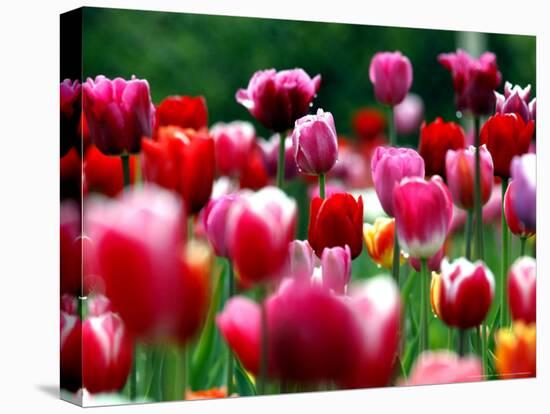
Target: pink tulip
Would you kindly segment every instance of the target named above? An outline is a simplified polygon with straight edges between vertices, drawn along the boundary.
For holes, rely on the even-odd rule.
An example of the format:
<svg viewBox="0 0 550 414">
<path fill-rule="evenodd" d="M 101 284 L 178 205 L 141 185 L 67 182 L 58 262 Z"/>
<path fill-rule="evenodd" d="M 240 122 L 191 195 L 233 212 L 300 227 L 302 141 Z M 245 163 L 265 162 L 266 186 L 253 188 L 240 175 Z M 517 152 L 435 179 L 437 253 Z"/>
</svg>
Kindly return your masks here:
<svg viewBox="0 0 550 414">
<path fill-rule="evenodd" d="M 508 278 L 508 298 L 511 313 L 513 321 L 522 321 L 527 324 L 536 323 L 536 263 L 535 259 L 528 257 L 520 257 L 514 263 L 509 271 Z"/>
<path fill-rule="evenodd" d="M 517 197 L 517 189 L 518 183 L 513 179 L 509 184 L 505 194 L 504 203 L 504 212 L 507 224 L 512 233 L 521 237 L 528 237 L 536 233 L 536 228 L 528 228 L 523 221 L 520 220 L 515 209 Z M 520 201 L 524 203 L 524 200 Z"/>
<path fill-rule="evenodd" d="M 317 115 L 307 115 L 297 120 L 295 126 L 292 136 L 295 160 L 300 170 L 305 173 L 315 175 L 326 174 L 334 165 L 338 157 L 338 140 L 333 117 L 331 113 L 318 109 Z"/>
<path fill-rule="evenodd" d="M 274 134 L 267 140 L 260 140 L 258 141 L 265 167 L 270 177 L 275 177 L 277 172 L 278 156 L 280 141 L 278 134 Z M 289 180 L 295 177 L 298 173 L 298 167 L 295 160 L 294 153 L 294 149 L 291 136 L 287 136 L 285 139 L 285 172 L 284 174 L 285 180 Z"/>
<path fill-rule="evenodd" d="M 518 113 L 527 123 L 531 118 L 530 104 L 536 100 L 529 102 L 531 89 L 531 85 L 527 85 L 524 89 L 517 85 L 513 86 L 510 82 L 506 82 L 504 86 L 504 94 L 502 95 L 495 91 L 496 103 L 495 113 Z"/>
<path fill-rule="evenodd" d="M 120 155 L 126 153 L 136 153 L 140 151 L 142 136 L 151 137 L 154 115 L 154 108 L 151 99 L 148 82 L 134 77 L 130 80 L 125 80 L 121 78 L 109 79 L 101 75 L 93 79 L 89 78 L 82 86 L 83 96 L 83 107 L 91 139 L 101 152 L 108 155 Z"/>
<path fill-rule="evenodd" d="M 394 217 L 394 201 L 393 194 L 395 186 L 405 177 L 418 177 L 423 178 L 425 173 L 423 158 L 414 150 L 405 148 L 377 147 L 374 152 L 371 162 L 371 172 L 376 192 L 384 210 L 389 216 Z"/>
<path fill-rule="evenodd" d="M 346 244 L 344 248 L 338 246 L 330 248 L 324 248 L 321 259 L 322 273 L 322 281 L 323 285 L 337 293 L 343 294 L 351 278 L 351 252 L 349 246 Z"/>
<path fill-rule="evenodd" d="M 234 193 L 235 194 L 224 195 L 220 197 L 210 200 L 205 208 L 201 212 L 201 219 L 207 238 L 212 246 L 216 255 L 223 257 L 228 257 L 228 248 L 226 242 L 227 217 L 231 207 L 239 197 L 239 195 Z"/>
<path fill-rule="evenodd" d="M 78 298 L 70 294 L 62 294 L 60 301 L 60 307 L 61 311 L 66 313 L 69 315 L 76 315 L 78 311 Z"/>
<path fill-rule="evenodd" d="M 103 295 L 99 294 L 95 294 L 89 297 L 87 301 L 88 316 L 97 317 L 102 315 L 106 313 L 112 312 L 112 307 L 111 303 L 109 299 Z"/>
<path fill-rule="evenodd" d="M 422 99 L 420 96 L 410 92 L 401 103 L 395 106 L 393 111 L 396 133 L 400 135 L 407 135 L 415 133 L 418 133 L 419 129 L 424 117 L 424 104 Z"/>
<path fill-rule="evenodd" d="M 222 175 L 233 176 L 239 176 L 248 161 L 248 158 L 254 147 L 256 135 L 255 130 L 252 124 L 248 122 L 235 121 L 227 124 L 217 123 L 211 127 L 210 133 L 214 140 L 215 144 L 215 153 L 216 165 L 218 173 Z"/>
<path fill-rule="evenodd" d="M 288 256 L 288 245 L 294 238 L 297 208 L 295 201 L 287 196 L 282 190 L 274 187 L 266 187 L 255 193 L 249 192 L 245 193 L 235 202 L 228 215 L 227 242 L 229 252 L 237 274 L 244 284 L 263 282 L 280 277 Z"/>
<path fill-rule="evenodd" d="M 395 214 L 399 243 L 403 250 L 416 258 L 430 258 L 441 248 L 449 232 L 453 213 L 453 206 L 450 192 L 439 176 L 433 176 L 429 181 L 416 177 L 405 178 L 394 188 L 394 200 Z"/>
<path fill-rule="evenodd" d="M 370 79 L 373 84 L 376 98 L 380 103 L 388 105 L 394 106 L 402 102 L 407 94 L 412 84 L 413 76 L 412 65 L 407 57 L 397 51 L 395 52 L 379 52 L 375 54 L 370 63 L 369 74 Z"/>
<path fill-rule="evenodd" d="M 536 230 L 536 155 L 532 153 L 528 153 L 521 156 L 516 156 L 512 159 L 511 168 L 511 174 L 513 179 L 516 183 L 515 194 L 518 196 L 511 198 L 518 218 L 525 226 L 525 227 L 534 231 Z"/>
<path fill-rule="evenodd" d="M 307 281 L 311 278 L 314 268 L 314 261 L 313 250 L 307 240 L 294 240 L 289 245 L 288 270 L 288 274 L 292 277 L 298 280 Z"/>
<path fill-rule="evenodd" d="M 250 80 L 247 89 L 239 89 L 236 94 L 237 102 L 245 106 L 256 119 L 265 127 L 276 132 L 283 132 L 293 127 L 296 120 L 307 114 L 311 103 L 316 95 L 320 85 L 321 76 L 317 75 L 312 79 L 303 69 L 283 70 L 278 72 L 274 69 L 269 69 L 256 72 Z"/>
<path fill-rule="evenodd" d="M 428 351 L 420 355 L 414 365 L 408 380 L 402 385 L 424 385 L 479 381 L 484 379 L 481 361 L 476 357 L 465 357 L 461 358 L 449 351 L 442 351 L 432 352 Z"/>
<path fill-rule="evenodd" d="M 475 148 L 471 145 L 468 149 L 450 150 L 447 151 L 445 160 L 447 184 L 452 195 L 453 201 L 458 207 L 465 209 L 472 209 L 474 205 L 475 169 Z M 480 149 L 481 179 L 481 201 L 483 206 L 488 202 L 492 192 L 494 168 L 491 155 L 487 150 L 484 144 Z"/>
<path fill-rule="evenodd" d="M 81 322 L 79 316 L 62 311 L 60 322 L 60 387 L 75 393 L 82 386 L 82 335 Z"/>
</svg>

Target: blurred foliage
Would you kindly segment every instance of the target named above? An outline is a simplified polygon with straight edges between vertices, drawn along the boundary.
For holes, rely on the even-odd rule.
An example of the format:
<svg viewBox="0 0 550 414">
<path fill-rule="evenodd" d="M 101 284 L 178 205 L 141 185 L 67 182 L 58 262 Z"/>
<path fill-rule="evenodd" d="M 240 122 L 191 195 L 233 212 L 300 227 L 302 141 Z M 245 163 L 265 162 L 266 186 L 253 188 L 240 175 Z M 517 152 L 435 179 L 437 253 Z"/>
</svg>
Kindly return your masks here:
<svg viewBox="0 0 550 414">
<path fill-rule="evenodd" d="M 322 86 L 314 105 L 334 113 L 339 133 L 350 134 L 352 112 L 360 107 L 376 105 L 368 75 L 369 63 L 374 53 L 383 50 L 400 50 L 411 59 L 414 70 L 414 80 L 412 90 L 422 96 L 426 105 L 426 116 L 429 121 L 439 115 L 449 120 L 456 118 L 450 74 L 436 60 L 438 53 L 454 50 L 457 46 L 457 31 L 417 29 L 235 17 L 112 9 L 85 8 L 83 15 L 83 46 L 84 77 L 103 74 L 109 77 L 129 77 L 133 74 L 150 82 L 153 100 L 157 103 L 169 94 L 205 95 L 209 107 L 210 123 L 238 119 L 253 120 L 246 110 L 235 102 L 235 92 L 242 87 L 246 87 L 251 76 L 256 70 L 274 67 L 278 69 L 302 67 L 312 76 L 318 73 L 322 74 Z M 488 34 L 482 38 L 488 49 L 496 53 L 503 79 L 522 85 L 529 83 L 535 88 L 535 36 Z M 267 130 L 258 127 L 260 134 L 267 136 Z"/>
</svg>

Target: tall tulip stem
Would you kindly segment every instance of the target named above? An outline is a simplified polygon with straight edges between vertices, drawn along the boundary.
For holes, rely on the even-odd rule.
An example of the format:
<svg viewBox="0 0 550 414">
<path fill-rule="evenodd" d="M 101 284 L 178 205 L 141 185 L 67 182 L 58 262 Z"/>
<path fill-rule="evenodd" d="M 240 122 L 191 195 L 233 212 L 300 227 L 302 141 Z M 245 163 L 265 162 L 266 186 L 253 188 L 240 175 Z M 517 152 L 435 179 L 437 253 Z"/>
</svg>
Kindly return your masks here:
<svg viewBox="0 0 550 414">
<path fill-rule="evenodd" d="M 465 355 L 466 351 L 467 331 L 464 329 L 460 329 L 459 327 L 458 332 L 458 353 L 461 357 Z"/>
<path fill-rule="evenodd" d="M 421 295 L 420 299 L 421 303 L 420 316 L 420 327 L 419 350 L 420 353 L 429 348 L 429 334 L 428 330 L 430 306 L 430 302 L 429 298 L 430 292 L 430 287 L 427 264 L 427 258 L 421 258 L 421 270 L 420 274 L 421 282 Z"/>
<path fill-rule="evenodd" d="M 400 262 L 400 247 L 397 232 L 397 230 L 394 226 L 394 237 L 393 256 L 392 271 L 392 275 L 396 283 L 399 284 Z"/>
<path fill-rule="evenodd" d="M 318 175 L 319 179 L 319 192 L 320 198 L 324 199 L 325 197 L 325 175 L 326 174 L 322 173 Z"/>
<path fill-rule="evenodd" d="M 266 393 L 266 386 L 268 374 L 268 323 L 267 308 L 266 299 L 267 295 L 265 291 L 262 298 L 261 309 L 261 350 L 260 369 L 257 387 L 258 394 L 262 395 Z"/>
<path fill-rule="evenodd" d="M 397 144 L 397 140 L 394 121 L 394 107 L 390 105 L 389 107 L 388 105 L 388 128 L 389 140 L 390 146 L 396 146 Z"/>
<path fill-rule="evenodd" d="M 233 353 L 230 347 L 228 347 L 228 352 L 227 375 L 227 395 L 230 396 L 233 392 L 233 382 L 234 360 Z M 233 267 L 230 259 L 227 260 L 228 266 L 228 299 L 232 298 L 235 293 L 235 288 Z"/>
<path fill-rule="evenodd" d="M 121 159 L 123 176 L 123 180 L 124 186 L 125 188 L 130 186 L 130 160 L 129 156 L 130 157 L 128 153 L 123 153 L 120 157 Z"/>
<path fill-rule="evenodd" d="M 480 116 L 474 116 L 474 128 L 475 150 L 475 181 L 474 202 L 476 225 L 476 255 L 478 260 L 484 260 L 483 230 L 482 200 L 481 197 L 481 171 L 480 148 Z"/>
<path fill-rule="evenodd" d="M 182 381 L 183 397 L 184 401 L 186 399 L 187 391 L 189 380 L 189 349 L 187 345 L 184 345 L 181 354 Z"/>
<path fill-rule="evenodd" d="M 509 231 L 504 212 L 504 205 L 505 195 L 508 185 L 508 178 L 502 178 L 502 199 L 501 222 L 502 244 L 502 256 L 499 290 L 499 300 L 501 312 L 500 313 L 500 322 L 501 326 L 505 326 L 506 316 L 506 298 L 505 292 L 506 278 L 508 267 L 508 258 L 509 246 L 508 248 L 509 239 L 508 235 Z"/>
<path fill-rule="evenodd" d="M 471 261 L 472 257 L 472 249 L 473 227 L 473 218 L 474 212 L 472 209 L 468 209 L 467 213 L 466 232 L 466 248 L 465 255 L 468 260 Z"/>
<path fill-rule="evenodd" d="M 283 189 L 284 182 L 285 168 L 285 141 L 286 137 L 284 131 L 279 134 L 279 151 L 278 155 L 277 174 L 277 187 Z"/>
<path fill-rule="evenodd" d="M 521 257 L 525 256 L 526 247 L 526 243 L 527 239 L 525 236 L 521 236 L 520 239 L 520 255 Z"/>
</svg>

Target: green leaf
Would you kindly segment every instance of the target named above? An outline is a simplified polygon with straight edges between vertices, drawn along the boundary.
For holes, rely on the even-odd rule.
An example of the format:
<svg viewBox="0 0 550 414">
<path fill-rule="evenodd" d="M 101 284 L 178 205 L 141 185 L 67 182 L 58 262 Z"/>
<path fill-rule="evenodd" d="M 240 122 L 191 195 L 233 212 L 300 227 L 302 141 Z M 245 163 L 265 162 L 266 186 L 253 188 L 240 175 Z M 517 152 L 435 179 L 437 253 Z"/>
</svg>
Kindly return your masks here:
<svg viewBox="0 0 550 414">
<path fill-rule="evenodd" d="M 419 338 L 420 334 L 417 334 L 412 341 L 407 344 L 407 348 L 405 352 L 402 360 L 403 368 L 406 374 L 410 373 L 411 368 L 413 363 L 416 358 L 417 354 Z"/>
<path fill-rule="evenodd" d="M 256 389 L 249 376 L 241 365 L 240 361 L 236 360 L 235 363 L 235 372 L 234 370 L 235 375 L 237 392 L 239 396 L 251 396 L 256 395 Z"/>
</svg>

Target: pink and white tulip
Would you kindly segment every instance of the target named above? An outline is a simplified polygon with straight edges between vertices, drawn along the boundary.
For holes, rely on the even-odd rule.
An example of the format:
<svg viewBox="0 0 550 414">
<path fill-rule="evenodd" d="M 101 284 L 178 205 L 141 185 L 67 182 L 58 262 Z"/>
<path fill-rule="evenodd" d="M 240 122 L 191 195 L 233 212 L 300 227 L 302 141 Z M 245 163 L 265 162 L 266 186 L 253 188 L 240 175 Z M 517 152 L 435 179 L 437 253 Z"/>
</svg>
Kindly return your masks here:
<svg viewBox="0 0 550 414">
<path fill-rule="evenodd" d="M 481 361 L 476 357 L 460 357 L 454 353 L 447 351 L 440 351 L 432 352 L 428 351 L 423 353 L 419 356 L 412 369 L 408 380 L 403 383 L 403 385 L 422 385 L 443 384 L 465 382 L 474 382 L 484 379 L 483 371 Z"/>
<path fill-rule="evenodd" d="M 233 194 L 225 195 L 210 200 L 205 208 L 201 213 L 201 219 L 207 239 L 208 239 L 214 250 L 215 254 L 221 257 L 227 257 L 229 253 L 228 250 L 226 233 L 228 220 L 227 220 L 230 209 L 235 202 L 240 196 L 236 193 Z"/>
<path fill-rule="evenodd" d="M 339 246 L 324 249 L 321 258 L 322 278 L 322 282 L 324 286 L 340 294 L 344 293 L 351 278 L 351 252 L 349 246 L 345 245 L 343 248 Z"/>
<path fill-rule="evenodd" d="M 536 263 L 535 259 L 528 257 L 519 257 L 511 267 L 508 274 L 508 300 L 513 321 L 523 321 L 525 324 L 536 323 Z"/>
<path fill-rule="evenodd" d="M 289 245 L 288 272 L 291 277 L 298 280 L 309 281 L 313 275 L 314 267 L 314 252 L 307 240 L 294 240 Z"/>
</svg>

